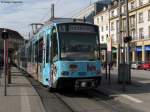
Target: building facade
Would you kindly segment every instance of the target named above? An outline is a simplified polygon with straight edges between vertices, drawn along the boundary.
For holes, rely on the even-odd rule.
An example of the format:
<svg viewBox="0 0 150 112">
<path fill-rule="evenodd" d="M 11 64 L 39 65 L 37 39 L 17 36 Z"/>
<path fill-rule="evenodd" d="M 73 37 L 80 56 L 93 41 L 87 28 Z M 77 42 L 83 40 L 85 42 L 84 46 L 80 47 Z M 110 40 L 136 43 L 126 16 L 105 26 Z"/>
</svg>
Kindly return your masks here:
<svg viewBox="0 0 150 112">
<path fill-rule="evenodd" d="M 129 28 L 130 34 L 132 37 L 132 39 L 130 49 L 130 53 L 131 61 L 150 61 L 150 0 L 129 0 L 128 8 L 129 10 Z M 112 5 L 110 5 L 94 17 L 94 23 L 99 26 L 100 32 L 100 37 L 101 43 L 107 43 L 106 39 L 107 41 L 108 36 L 112 38 L 112 46 L 114 49 L 112 50 L 113 56 L 113 60 L 116 61 L 117 59 L 117 49 L 119 34 L 119 11 L 118 2 L 116 1 L 114 1 Z M 126 34 L 126 19 L 125 14 L 126 10 L 124 2 L 122 5 L 122 30 L 121 28 L 122 36 L 122 41 Z"/>
<path fill-rule="evenodd" d="M 72 17 L 74 18 L 81 19 L 85 19 L 87 21 L 91 23 L 94 23 L 94 21 L 93 17 L 99 12 L 104 8 L 102 7 L 104 7 L 111 3 L 111 0 L 98 0 L 98 1 L 92 4 L 91 4 L 85 8 L 81 10 Z"/>
<path fill-rule="evenodd" d="M 13 53 L 23 46 L 24 46 L 25 41 L 23 37 L 16 31 L 10 30 L 12 29 L 0 28 L 0 35 L 2 35 L 3 30 L 6 29 L 8 33 L 9 38 L 8 38 L 7 42 L 8 52 L 8 56 L 11 57 L 9 56 L 14 54 Z M 3 61 L 4 57 L 3 59 L 4 45 L 4 41 L 1 37 L 0 39 L 0 66 L 4 65 L 3 64 Z"/>
</svg>

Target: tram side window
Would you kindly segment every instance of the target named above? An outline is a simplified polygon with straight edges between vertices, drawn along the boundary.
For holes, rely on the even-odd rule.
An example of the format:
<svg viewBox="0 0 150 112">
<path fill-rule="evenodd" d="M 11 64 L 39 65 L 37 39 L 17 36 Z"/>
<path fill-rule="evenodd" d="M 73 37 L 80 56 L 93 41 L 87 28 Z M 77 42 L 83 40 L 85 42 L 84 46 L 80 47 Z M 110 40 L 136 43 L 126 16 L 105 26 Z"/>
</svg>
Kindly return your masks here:
<svg viewBox="0 0 150 112">
<path fill-rule="evenodd" d="M 49 33 L 47 36 L 46 47 L 46 63 L 50 62 L 49 61 L 49 35 L 50 37 Z"/>
<path fill-rule="evenodd" d="M 35 45 L 35 62 L 39 61 L 38 60 L 38 42 L 36 42 Z"/>
<path fill-rule="evenodd" d="M 28 57 L 29 62 L 31 62 L 31 56 L 32 48 L 30 44 L 29 48 L 29 52 Z"/>
<path fill-rule="evenodd" d="M 35 43 L 32 48 L 32 61 L 34 64 L 35 60 Z"/>
<path fill-rule="evenodd" d="M 41 63 L 42 63 L 43 53 L 43 37 L 40 41 L 39 39 L 39 51 L 38 62 Z"/>
<path fill-rule="evenodd" d="M 34 54 L 35 50 L 35 46 L 33 45 L 32 46 L 31 58 L 31 62 L 34 63 L 34 59 L 35 55 Z"/>
<path fill-rule="evenodd" d="M 52 61 L 56 61 L 58 57 L 58 48 L 57 41 L 57 37 L 56 33 L 53 33 L 52 38 L 52 49 L 51 47 L 52 55 Z"/>
</svg>

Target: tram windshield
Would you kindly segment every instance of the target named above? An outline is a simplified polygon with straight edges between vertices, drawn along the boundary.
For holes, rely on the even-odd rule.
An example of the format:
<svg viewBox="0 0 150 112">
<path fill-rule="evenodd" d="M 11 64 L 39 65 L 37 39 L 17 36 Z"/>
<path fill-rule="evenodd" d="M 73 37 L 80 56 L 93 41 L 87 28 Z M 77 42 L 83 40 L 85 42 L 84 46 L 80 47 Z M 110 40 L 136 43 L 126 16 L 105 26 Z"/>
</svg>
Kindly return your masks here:
<svg viewBox="0 0 150 112">
<path fill-rule="evenodd" d="M 64 60 L 94 60 L 98 59 L 98 35 L 97 37 L 96 33 L 62 33 L 60 34 L 61 44 L 61 59 Z"/>
</svg>

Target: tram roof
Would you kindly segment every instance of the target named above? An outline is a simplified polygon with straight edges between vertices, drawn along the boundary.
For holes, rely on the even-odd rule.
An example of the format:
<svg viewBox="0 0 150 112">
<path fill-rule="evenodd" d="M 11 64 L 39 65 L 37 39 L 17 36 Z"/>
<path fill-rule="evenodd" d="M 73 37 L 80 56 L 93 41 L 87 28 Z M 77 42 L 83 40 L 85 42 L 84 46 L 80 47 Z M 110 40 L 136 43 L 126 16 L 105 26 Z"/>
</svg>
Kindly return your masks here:
<svg viewBox="0 0 150 112">
<path fill-rule="evenodd" d="M 48 26 L 60 24 L 64 24 L 67 23 L 65 24 L 70 23 L 78 23 L 83 24 L 81 23 L 86 24 L 84 23 L 92 25 L 94 24 L 88 22 L 84 22 L 84 20 L 83 19 L 69 18 L 55 18 L 53 19 L 49 19 L 49 20 L 45 22 L 44 26 Z"/>
</svg>

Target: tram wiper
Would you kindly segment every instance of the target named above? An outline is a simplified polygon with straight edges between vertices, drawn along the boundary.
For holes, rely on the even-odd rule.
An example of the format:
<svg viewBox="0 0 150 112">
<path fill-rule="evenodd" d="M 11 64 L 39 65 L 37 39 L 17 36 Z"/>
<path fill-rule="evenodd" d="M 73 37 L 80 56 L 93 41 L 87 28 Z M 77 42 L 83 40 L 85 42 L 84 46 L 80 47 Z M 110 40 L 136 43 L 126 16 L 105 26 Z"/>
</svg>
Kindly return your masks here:
<svg viewBox="0 0 150 112">
<path fill-rule="evenodd" d="M 65 59 L 69 61 L 74 61 L 74 59 L 67 59 L 69 58 Z"/>
<path fill-rule="evenodd" d="M 94 61 L 94 59 L 89 59 L 89 61 Z"/>
</svg>

